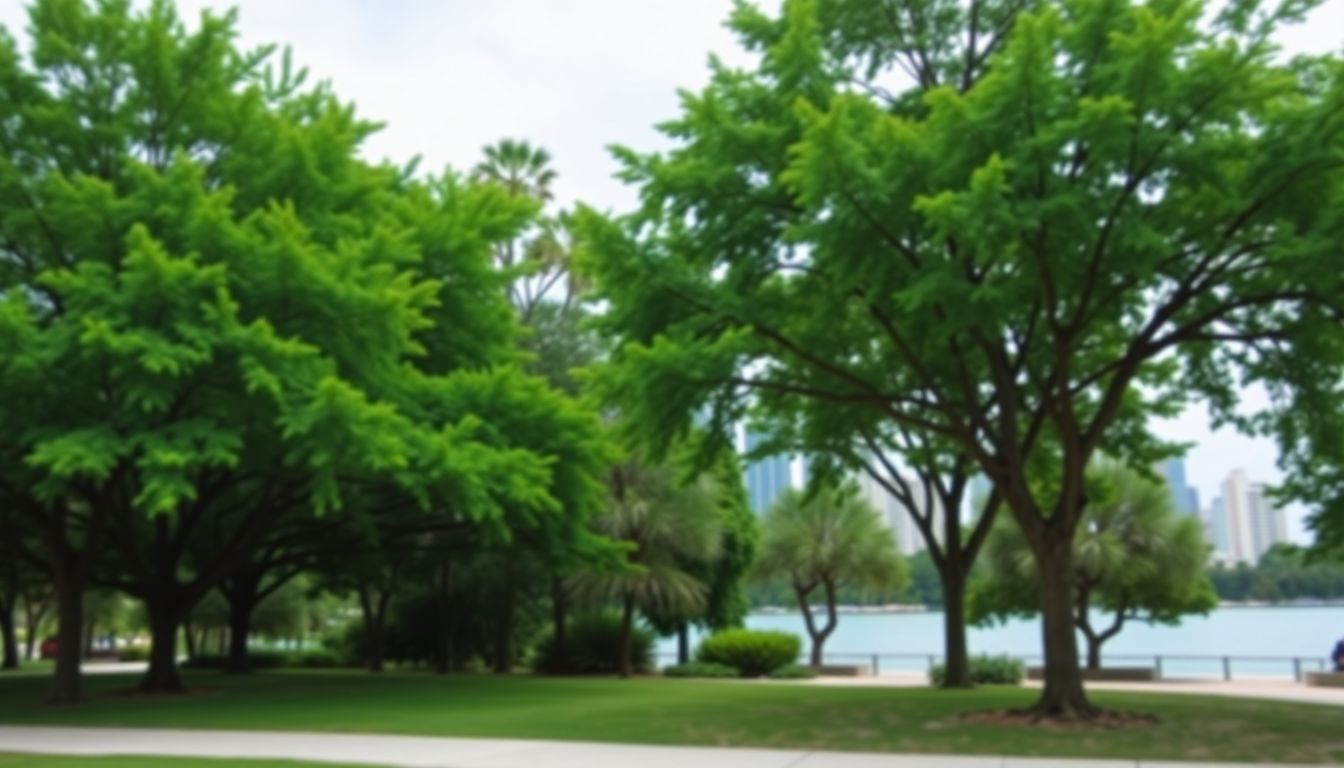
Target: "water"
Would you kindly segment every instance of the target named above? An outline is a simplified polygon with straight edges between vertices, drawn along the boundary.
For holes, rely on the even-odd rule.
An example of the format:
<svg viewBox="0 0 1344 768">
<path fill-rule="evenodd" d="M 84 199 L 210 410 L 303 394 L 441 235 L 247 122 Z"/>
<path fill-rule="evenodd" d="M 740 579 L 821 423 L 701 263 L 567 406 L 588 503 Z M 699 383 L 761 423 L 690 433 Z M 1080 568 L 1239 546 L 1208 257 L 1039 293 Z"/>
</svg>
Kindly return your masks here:
<svg viewBox="0 0 1344 768">
<path fill-rule="evenodd" d="M 1205 617 L 1191 617 L 1174 627 L 1131 621 L 1102 648 L 1104 666 L 1154 666 L 1154 656 L 1277 657 L 1277 661 L 1231 660 L 1232 677 L 1292 677 L 1294 670 L 1289 657 L 1302 657 L 1304 670 L 1316 669 L 1344 633 L 1344 606 L 1323 607 L 1221 607 Z M 911 654 L 922 658 L 881 659 L 881 670 L 890 672 L 922 670 L 928 667 L 927 654 L 942 655 L 942 616 L 941 612 L 876 614 L 841 614 L 837 628 L 826 644 L 826 656 L 840 663 L 868 663 L 872 654 Z M 1040 627 L 1038 620 L 1014 620 L 991 628 L 970 628 L 968 640 L 972 654 L 1005 654 L 1026 658 L 1029 663 L 1038 663 L 1041 650 Z M 1161 670 L 1166 676 L 1221 677 L 1224 671 L 1221 659 L 1198 660 L 1165 658 Z M 750 628 L 789 631 L 807 639 L 800 613 L 752 614 L 746 622 Z M 668 640 L 660 642 L 659 652 L 674 652 L 675 644 Z M 1085 649 L 1080 635 L 1080 654 Z"/>
</svg>

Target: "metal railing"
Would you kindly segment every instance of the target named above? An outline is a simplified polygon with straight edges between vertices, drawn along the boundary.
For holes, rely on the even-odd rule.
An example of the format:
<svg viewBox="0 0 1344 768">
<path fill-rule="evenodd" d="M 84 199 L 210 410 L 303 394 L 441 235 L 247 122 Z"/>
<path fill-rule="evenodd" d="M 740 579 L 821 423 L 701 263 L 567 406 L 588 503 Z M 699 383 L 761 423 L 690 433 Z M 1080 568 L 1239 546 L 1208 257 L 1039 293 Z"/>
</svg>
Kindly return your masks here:
<svg viewBox="0 0 1344 768">
<path fill-rule="evenodd" d="M 1125 666 L 1124 662 L 1151 663 L 1157 680 L 1179 678 L 1220 678 L 1225 681 L 1233 681 L 1235 665 L 1255 664 L 1262 670 L 1268 668 L 1279 670 L 1284 674 L 1254 675 L 1258 677 L 1286 678 L 1290 670 L 1292 680 L 1300 682 L 1307 671 L 1324 671 L 1330 669 L 1330 661 L 1323 657 L 1234 655 L 1164 654 L 1108 654 L 1103 657 L 1103 668 Z M 825 653 L 823 663 L 837 663 L 855 666 L 867 666 L 873 675 L 883 674 L 884 670 L 890 672 L 893 666 L 908 672 L 928 671 L 943 660 L 939 653 L 841 653 Z M 673 652 L 658 652 L 655 656 L 660 666 L 675 664 L 678 656 Z M 1040 663 L 1043 659 L 1042 655 L 998 654 L 1017 659 L 1025 664 Z M 1201 666 L 1214 672 L 1190 673 L 1191 666 Z M 1166 675 L 1174 665 L 1183 669 L 1179 675 L 1173 676 Z M 800 658 L 800 663 L 807 663 L 807 658 Z"/>
</svg>

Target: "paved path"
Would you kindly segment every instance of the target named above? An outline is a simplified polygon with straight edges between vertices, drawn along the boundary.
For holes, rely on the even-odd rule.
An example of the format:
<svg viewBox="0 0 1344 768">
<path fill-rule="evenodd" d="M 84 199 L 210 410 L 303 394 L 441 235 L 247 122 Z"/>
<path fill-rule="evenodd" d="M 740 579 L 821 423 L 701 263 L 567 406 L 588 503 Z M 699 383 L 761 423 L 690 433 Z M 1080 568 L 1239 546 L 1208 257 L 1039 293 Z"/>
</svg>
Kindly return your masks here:
<svg viewBox="0 0 1344 768">
<path fill-rule="evenodd" d="M 1178 768 L 1217 768 L 1217 764 L 1200 764 L 1120 760 L 1091 760 L 874 754 L 731 748 L 645 746 L 572 742 L 472 739 L 303 733 L 25 727 L 0 726 L 0 752 L 76 755 L 111 755 L 283 759 L 420 768 L 765 768 L 1025 768 L 1036 765 L 1045 768 Z"/>
<path fill-rule="evenodd" d="M 1195 678 L 1171 678 L 1153 682 L 1087 682 L 1087 690 L 1111 690 L 1156 693 L 1192 694 L 1264 699 L 1344 706 L 1344 688 L 1313 687 L 1286 679 L 1263 679 L 1247 678 L 1230 681 Z M 928 686 L 928 677 L 920 673 L 891 673 L 872 677 L 828 677 L 815 679 L 811 684 L 834 686 L 916 687 Z M 1027 687 L 1040 687 L 1040 682 L 1024 682 Z"/>
</svg>

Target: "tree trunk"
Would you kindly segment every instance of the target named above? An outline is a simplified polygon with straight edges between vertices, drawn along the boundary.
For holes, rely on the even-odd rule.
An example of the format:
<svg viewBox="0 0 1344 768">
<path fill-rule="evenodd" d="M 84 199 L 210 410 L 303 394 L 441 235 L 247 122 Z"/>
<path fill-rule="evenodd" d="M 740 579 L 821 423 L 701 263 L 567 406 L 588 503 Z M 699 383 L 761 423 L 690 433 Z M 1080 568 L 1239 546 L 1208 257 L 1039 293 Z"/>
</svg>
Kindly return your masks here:
<svg viewBox="0 0 1344 768">
<path fill-rule="evenodd" d="M 511 573 L 506 582 L 504 596 L 500 603 L 495 629 L 494 656 L 493 671 L 497 674 L 508 674 L 512 672 L 513 652 L 513 645 L 512 640 L 515 600 L 513 580 Z"/>
<path fill-rule="evenodd" d="M 145 599 L 150 626 L 151 642 L 148 668 L 139 685 L 139 690 L 144 693 L 163 694 L 185 693 L 186 689 L 180 677 L 176 659 L 178 632 L 186 612 L 174 599 L 166 597 L 155 597 Z"/>
<path fill-rule="evenodd" d="M 554 656 L 556 668 L 552 671 L 562 674 L 568 672 L 568 654 L 566 626 L 567 622 L 567 597 L 562 577 L 552 576 L 552 605 L 554 632 Z"/>
<path fill-rule="evenodd" d="M 633 598 L 628 594 L 623 597 L 623 605 L 620 640 L 619 674 L 621 678 L 629 678 L 632 674 L 632 632 L 634 607 Z"/>
<path fill-rule="evenodd" d="M 970 688 L 974 685 L 970 670 L 965 609 L 967 580 L 959 563 L 949 559 L 941 575 L 944 601 L 944 671 L 943 688 Z"/>
<path fill-rule="evenodd" d="M 1094 635 L 1089 635 L 1086 637 L 1087 643 L 1087 669 L 1092 670 L 1097 670 L 1101 669 L 1101 657 L 1102 641 Z"/>
<path fill-rule="evenodd" d="M 225 674 L 247 674 L 251 672 L 249 652 L 250 623 L 255 604 L 249 597 L 235 593 L 229 604 L 229 642 L 228 653 L 223 670 Z"/>
<path fill-rule="evenodd" d="M 95 622 L 90 618 L 86 623 L 84 631 L 83 644 L 83 655 L 86 660 L 92 658 L 94 647 L 94 641 L 96 629 Z"/>
<path fill-rule="evenodd" d="M 435 626 L 439 635 L 435 657 L 435 674 L 446 674 L 451 670 L 455 653 L 454 644 L 455 625 L 454 608 L 451 593 L 451 560 L 445 560 L 440 566 L 435 590 L 437 614 Z"/>
<path fill-rule="evenodd" d="M 677 632 L 677 652 L 678 664 L 686 664 L 690 661 L 689 642 L 689 630 L 688 623 L 684 621 L 678 625 Z"/>
<path fill-rule="evenodd" d="M 1072 530 L 1052 519 L 1042 527 L 1040 546 L 1035 548 L 1039 576 L 1044 654 L 1044 686 L 1040 697 L 1031 710 L 1035 716 L 1070 719 L 1092 717 L 1097 711 L 1086 696 L 1080 668 L 1075 627 L 1072 557 Z"/>
<path fill-rule="evenodd" d="M 0 669 L 9 670 L 19 669 L 19 650 L 17 640 L 13 602 L 7 600 L 0 604 L 0 643 L 3 647 L 3 660 L 0 664 Z"/>
<path fill-rule="evenodd" d="M 24 659 L 28 661 L 34 660 L 43 620 L 50 609 L 50 605 L 53 598 L 52 593 L 43 591 L 39 599 L 34 600 L 34 592 L 29 592 L 24 595 L 25 644 Z"/>
<path fill-rule="evenodd" d="M 385 628 L 386 608 L 390 598 L 390 593 L 383 593 L 361 586 L 359 590 L 359 594 L 364 622 L 365 646 L 365 662 L 370 672 L 384 672 Z"/>
<path fill-rule="evenodd" d="M 185 646 L 188 658 L 195 658 L 197 655 L 197 650 L 196 633 L 189 619 L 184 619 L 183 625 Z"/>
<path fill-rule="evenodd" d="M 80 669 L 81 665 L 81 638 L 83 626 L 83 581 L 68 571 L 57 574 L 56 583 L 57 617 L 57 645 L 55 669 L 46 700 L 51 704 L 71 704 L 79 702 L 82 698 Z"/>
</svg>

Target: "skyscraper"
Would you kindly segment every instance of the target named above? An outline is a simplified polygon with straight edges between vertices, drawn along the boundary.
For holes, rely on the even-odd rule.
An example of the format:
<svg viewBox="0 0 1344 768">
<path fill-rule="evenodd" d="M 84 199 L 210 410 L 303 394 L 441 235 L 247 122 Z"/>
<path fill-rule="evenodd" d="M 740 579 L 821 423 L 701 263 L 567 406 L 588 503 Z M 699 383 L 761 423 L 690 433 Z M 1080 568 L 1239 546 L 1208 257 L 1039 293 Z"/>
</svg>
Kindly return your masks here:
<svg viewBox="0 0 1344 768">
<path fill-rule="evenodd" d="M 881 522 L 893 532 L 901 554 L 908 556 L 926 549 L 926 543 L 905 504 L 869 475 L 862 473 L 858 478 L 863 497 L 876 512 Z M 945 512 L 936 494 L 929 494 L 932 504 L 932 520 L 935 537 L 941 543 Z M 924 506 L 925 497 L 921 481 L 914 477 L 902 476 L 913 489 L 918 512 L 922 515 L 929 512 Z"/>
<path fill-rule="evenodd" d="M 800 462 L 799 471 L 800 477 L 795 483 L 793 462 L 788 455 L 774 455 L 752 461 L 745 467 L 745 480 L 751 509 L 758 517 L 763 516 L 771 504 L 786 490 L 806 483 L 806 466 Z M 746 429 L 744 440 L 744 450 L 748 453 L 758 448 L 765 439 L 762 435 Z"/>
<path fill-rule="evenodd" d="M 1217 535 L 1225 530 L 1226 546 L 1224 550 L 1228 560 L 1253 564 L 1273 545 L 1287 540 L 1283 511 L 1275 507 L 1265 495 L 1265 485 L 1258 483 L 1252 483 L 1242 469 L 1232 470 L 1222 484 L 1222 498 L 1214 501 L 1210 529 L 1215 537 L 1214 547 L 1218 547 Z"/>
<path fill-rule="evenodd" d="M 1194 488 L 1188 485 L 1183 458 L 1176 457 L 1163 461 L 1159 466 L 1159 471 L 1165 478 L 1172 498 L 1173 506 L 1177 513 L 1183 516 L 1197 516 L 1199 511 L 1198 494 Z"/>
</svg>

